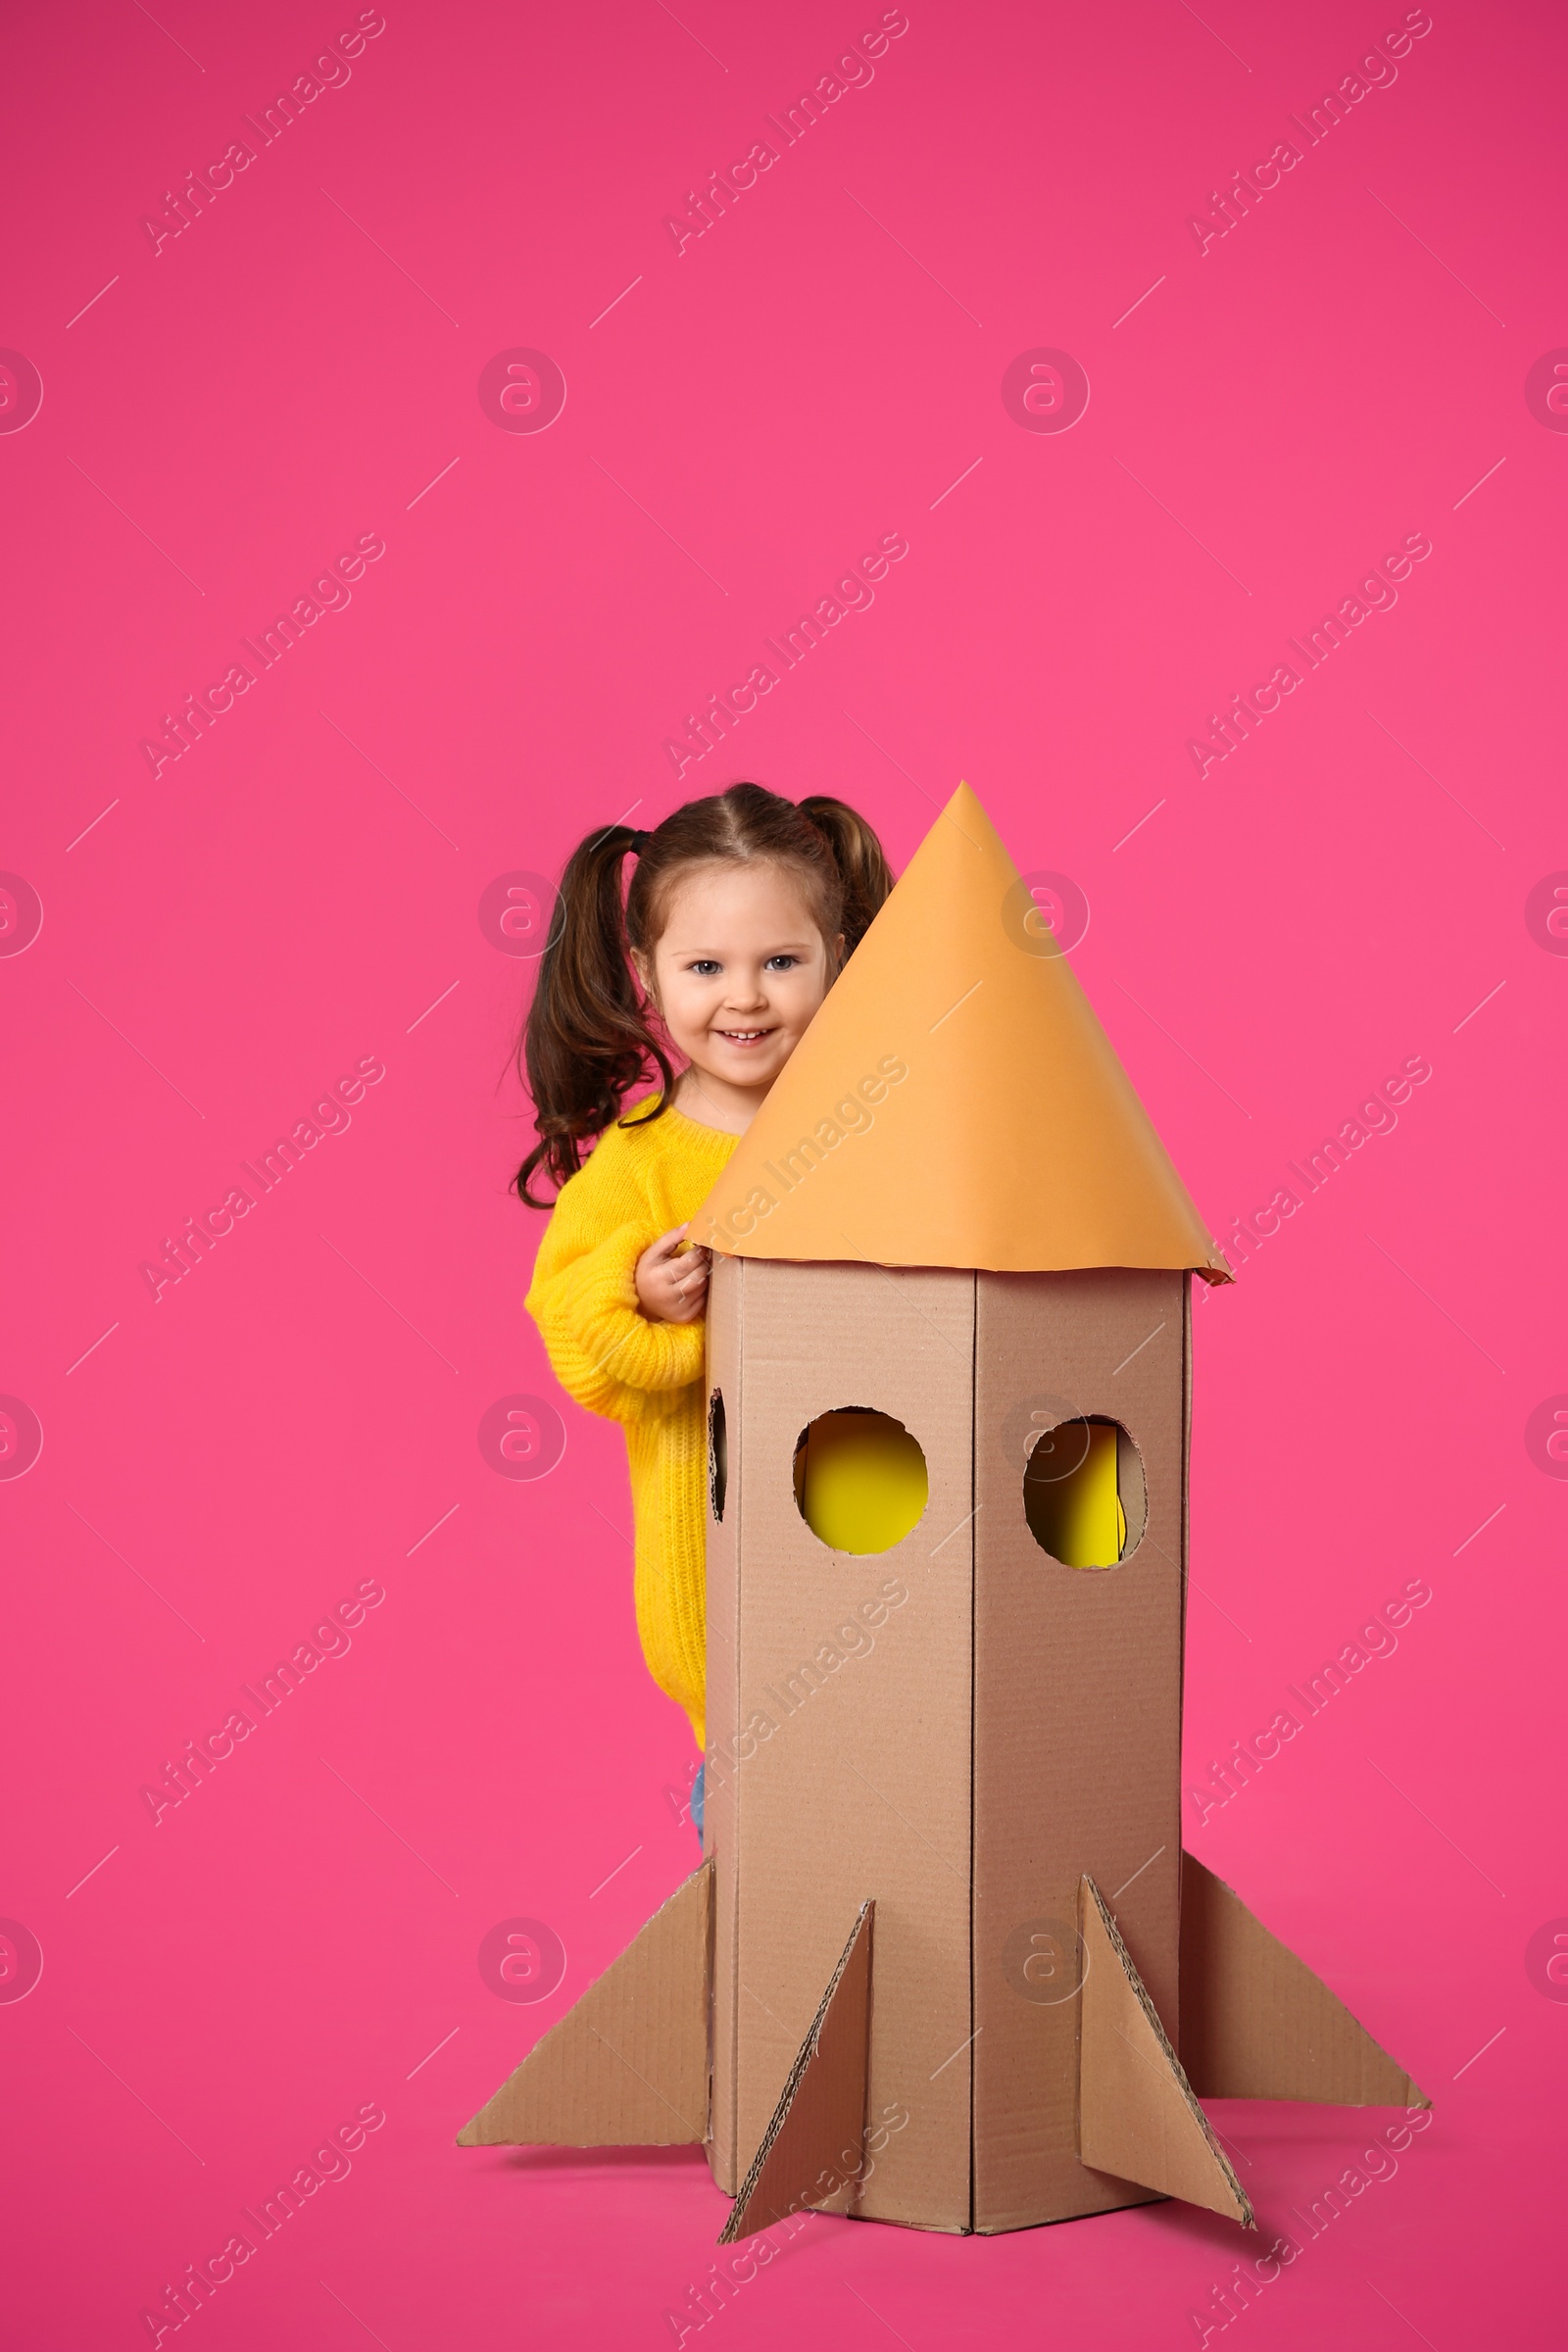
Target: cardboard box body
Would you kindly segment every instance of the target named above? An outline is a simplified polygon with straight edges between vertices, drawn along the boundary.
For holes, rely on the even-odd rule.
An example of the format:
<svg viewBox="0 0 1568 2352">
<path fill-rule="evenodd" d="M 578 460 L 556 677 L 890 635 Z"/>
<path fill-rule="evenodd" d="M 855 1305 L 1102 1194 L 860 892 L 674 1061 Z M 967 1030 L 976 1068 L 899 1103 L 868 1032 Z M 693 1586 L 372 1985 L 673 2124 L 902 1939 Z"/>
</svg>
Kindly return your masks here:
<svg viewBox="0 0 1568 2352">
<path fill-rule="evenodd" d="M 865 2150 L 844 2150 L 848 2210 L 863 2217 L 951 2230 L 1003 2230 L 1146 2201 L 1151 2192 L 1083 2166 L 1078 2149 L 1078 1889 L 1085 1872 L 1104 1890 L 1170 2042 L 1178 2044 L 1179 1776 L 1190 1341 L 1187 1274 L 1117 1269 L 1015 1274 L 714 1257 L 708 1380 L 721 1433 L 708 1535 L 708 1848 L 715 1864 L 710 2164 L 718 2185 L 735 2195 L 862 1901 L 875 1900 Z M 915 1529 L 887 1552 L 859 1555 L 828 1550 L 803 1519 L 793 1485 L 796 1443 L 817 1415 L 868 1407 L 902 1422 L 924 1449 L 930 1499 Z M 1024 1464 L 1037 1434 L 1079 1415 L 1118 1422 L 1127 1556 L 1103 1569 L 1065 1568 L 1038 1544 L 1024 1513 Z"/>
</svg>

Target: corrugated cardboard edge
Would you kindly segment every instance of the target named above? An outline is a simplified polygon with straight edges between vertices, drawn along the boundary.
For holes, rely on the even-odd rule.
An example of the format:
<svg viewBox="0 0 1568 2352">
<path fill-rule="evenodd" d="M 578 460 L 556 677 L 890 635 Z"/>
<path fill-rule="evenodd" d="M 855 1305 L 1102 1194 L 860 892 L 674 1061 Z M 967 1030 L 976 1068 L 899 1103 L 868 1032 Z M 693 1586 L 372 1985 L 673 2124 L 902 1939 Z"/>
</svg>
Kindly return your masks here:
<svg viewBox="0 0 1568 2352">
<path fill-rule="evenodd" d="M 718 2242 L 733 2244 L 807 2205 L 817 2211 L 843 2211 L 856 2192 L 864 2141 L 873 1902 L 863 1902 Z M 808 2196 L 828 2171 L 839 2184 L 823 2196 Z"/>
<path fill-rule="evenodd" d="M 1185 1677 L 1187 1615 L 1191 1547 L 1190 1472 L 1194 1409 L 1194 1348 L 1192 1281 L 1189 1274 L 1182 1286 L 1183 1414 L 1181 1464 L 1182 1491 L 1181 1503 L 1181 1643 L 1178 1699 L 1180 1731 L 1185 1731 Z"/>
<path fill-rule="evenodd" d="M 969 1817 L 968 1984 L 970 2032 L 967 2213 L 963 2233 L 974 2234 L 979 2227 L 980 2178 L 979 2112 L 973 2043 L 979 2033 L 976 1967 L 977 1890 L 980 1874 L 980 1855 L 976 1840 L 978 1822 L 977 1782 L 977 1710 L 979 1698 L 979 1629 L 980 1583 L 973 1526 L 981 1505 L 979 1445 L 981 1362 L 980 1281 L 976 1272 L 971 1316 L 969 1462 L 970 1466 L 969 1651 L 970 1656 L 968 1744 Z"/>
<path fill-rule="evenodd" d="M 1255 2229 L 1251 2205 L 1196 2098 L 1105 1904 L 1092 1879 L 1085 1874 L 1080 1886 L 1080 1931 L 1084 1938 L 1086 1971 L 1083 1986 L 1079 2137 L 1081 2161 L 1091 2168 L 1193 2203 Z"/>
<path fill-rule="evenodd" d="M 705 1528 L 708 1750 L 704 1846 L 713 1863 L 713 1957 L 710 2058 L 710 2068 L 709 2163 L 716 2186 L 730 2199 L 737 2191 L 740 2170 L 737 2106 L 739 1981 L 736 1927 L 742 1793 L 746 1773 L 736 1752 L 740 1722 L 741 1536 L 747 1513 L 747 1482 L 741 1468 L 745 1455 L 746 1391 L 747 1264 L 742 1260 L 721 1260 L 713 1266 L 708 1311 L 705 1386 L 710 1404 L 715 1392 L 723 1396 L 729 1463 L 723 1519 L 716 1522 L 710 1509 Z"/>
<path fill-rule="evenodd" d="M 1080 2029 L 1076 1925 L 1082 1873 L 1120 1892 L 1116 1908 L 1146 1989 L 1174 2043 L 1179 2026 L 1179 1662 L 1185 1431 L 1182 1270 L 1119 1269 L 979 1278 L 977 1282 L 975 1605 L 973 2013 L 965 2030 L 974 2033 L 974 2220 L 980 2233 L 1051 2224 L 1148 2200 L 1157 2193 L 1079 2162 Z M 1078 1571 L 1050 1558 L 1027 1524 L 1024 1502 L 1025 1423 L 1054 1395 L 1125 1428 L 1128 1533 L 1144 1532 L 1117 1565 Z M 1043 1936 L 1060 1938 L 1049 1964 L 1026 1955 L 1052 1949 Z M 1036 1982 L 1043 1964 L 1058 1972 L 1054 1985 Z"/>
<path fill-rule="evenodd" d="M 863 1899 L 875 1896 L 875 2030 L 868 2055 L 867 2115 L 888 2125 L 861 2173 L 853 2208 L 857 2219 L 964 2230 L 969 2217 L 969 2111 L 973 2026 L 969 1975 L 973 1274 L 931 1268 L 894 1276 L 853 1261 L 807 1265 L 754 1260 L 719 1265 L 714 1290 L 744 1272 L 746 1409 L 730 1471 L 743 1480 L 739 1721 L 758 1726 L 752 1755 L 733 1776 L 740 1811 L 727 1847 L 716 1814 L 716 1984 L 738 1976 L 732 2198 L 749 2171 Z M 793 1459 L 800 1434 L 822 1410 L 873 1406 L 916 1436 L 928 1462 L 927 1511 L 898 1545 L 875 1556 L 835 1551 L 810 1531 L 794 1497 Z M 715 2043 L 714 2132 L 729 2111 L 728 2051 Z M 725 1880 L 738 1894 L 725 1922 Z"/>
<path fill-rule="evenodd" d="M 578 2146 L 701 2144 L 707 2136 L 712 1869 L 707 1861 L 676 1890 L 458 2135 L 458 2145 L 539 2144 Z"/>
<path fill-rule="evenodd" d="M 1236 1893 L 1191 1855 L 1183 1852 L 1181 2044 L 1192 2080 L 1204 2096 L 1288 2099 L 1349 2105 L 1396 2104 L 1414 2108 L 1432 2104 L 1401 2066 L 1376 2042 L 1332 1990 L 1254 1917 Z"/>
</svg>

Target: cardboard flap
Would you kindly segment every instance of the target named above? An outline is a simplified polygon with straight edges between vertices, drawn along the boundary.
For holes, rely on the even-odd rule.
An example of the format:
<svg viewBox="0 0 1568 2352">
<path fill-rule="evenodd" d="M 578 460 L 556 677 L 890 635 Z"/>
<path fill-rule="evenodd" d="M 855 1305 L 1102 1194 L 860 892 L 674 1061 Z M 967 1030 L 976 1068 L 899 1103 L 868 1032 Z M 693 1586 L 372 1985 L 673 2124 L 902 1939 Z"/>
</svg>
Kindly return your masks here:
<svg viewBox="0 0 1568 2352">
<path fill-rule="evenodd" d="M 844 2212 L 854 2199 L 863 2159 L 873 1903 L 862 1905 L 718 2242 L 735 2243 L 803 2207 L 824 2212 Z"/>
<path fill-rule="evenodd" d="M 1084 2165 L 1255 2227 L 1252 2209 L 1198 2103 L 1099 1890 L 1086 1874 L 1080 1889 L 1080 1930 L 1084 1942 L 1085 1975 L 1082 1988 L 1079 2151 Z"/>
<path fill-rule="evenodd" d="M 1430 2103 L 1401 2067 L 1378 2045 L 1326 1984 L 1266 1930 L 1230 1888 L 1186 1852 L 1182 1862 L 1181 1973 L 1181 2038 L 1188 2074 L 1201 2096 L 1278 2098 L 1351 2105 L 1392 2104 L 1422 2107 Z"/>
<path fill-rule="evenodd" d="M 519 2067 L 458 2135 L 458 2145 L 543 2144 L 573 2146 L 700 2144 L 706 2139 L 708 2116 L 708 2020 L 710 1966 L 711 1864 L 706 1861 L 642 1928 L 630 1945 L 549 2031 Z"/>
<path fill-rule="evenodd" d="M 1113 1266 L 1198 1270 L 1213 1283 L 1231 1278 L 1058 942 L 1048 908 L 1055 876 L 1021 877 L 974 793 L 960 784 L 851 958 L 689 1228 L 691 1240 L 730 1253 L 767 1258 L 1029 1271 Z M 1027 1038 L 1027 1070 L 1019 1072 L 1019 1039 Z"/>
</svg>

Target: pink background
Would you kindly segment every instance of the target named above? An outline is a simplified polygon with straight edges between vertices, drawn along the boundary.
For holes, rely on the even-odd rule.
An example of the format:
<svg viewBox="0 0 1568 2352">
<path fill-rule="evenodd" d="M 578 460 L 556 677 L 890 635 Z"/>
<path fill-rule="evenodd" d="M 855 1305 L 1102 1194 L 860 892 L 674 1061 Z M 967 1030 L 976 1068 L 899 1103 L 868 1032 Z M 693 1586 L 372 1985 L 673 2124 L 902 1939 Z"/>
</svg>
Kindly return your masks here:
<svg viewBox="0 0 1568 2352">
<path fill-rule="evenodd" d="M 1334 1984 L 1435 2096 L 1435 2126 L 1246 2313 L 1250 2346 L 1547 2344 L 1567 2015 L 1530 1939 L 1568 1912 L 1560 1811 L 1561 1472 L 1525 1424 L 1562 1390 L 1561 948 L 1529 893 L 1568 863 L 1555 744 L 1565 421 L 1524 383 L 1562 343 L 1562 23 L 1547 6 L 1435 7 L 1431 32 L 1235 226 L 1200 253 L 1187 218 L 1348 74 L 1402 10 L 1135 0 L 1110 14 L 922 3 L 858 86 L 679 255 L 662 220 L 880 18 L 876 7 L 438 8 L 398 0 L 352 69 L 160 251 L 140 224 L 357 15 L 169 1 L 27 16 L 10 34 L 8 345 L 40 372 L 42 410 L 0 444 L 8 514 L 5 868 L 29 883 L 2 946 L 12 1141 L 0 1387 L 39 1418 L 42 1455 L 0 1493 L 8 1558 L 3 1914 L 38 1940 L 42 1979 L 0 2010 L 8 2098 L 9 2336 L 32 2347 L 147 2342 L 143 2314 L 364 2104 L 387 2121 L 201 2313 L 218 2347 L 672 2342 L 775 2345 L 1180 2344 L 1251 2243 L 1177 2205 L 979 2243 L 814 2219 L 699 2332 L 694 2308 L 725 2211 L 697 2153 L 459 2153 L 453 2132 L 692 1865 L 686 1725 L 645 1676 L 632 1627 L 621 1440 L 561 1397 L 520 1304 L 540 1225 L 507 1197 L 526 1119 L 506 1056 L 530 970 L 477 915 L 497 876 L 556 873 L 583 830 L 748 776 L 858 803 L 903 863 L 960 775 L 979 790 L 1022 866 L 1069 874 L 1092 909 L 1077 968 L 1200 1205 L 1222 1235 L 1409 1055 L 1433 1066 L 1398 1116 L 1198 1310 L 1187 1781 L 1195 1783 L 1413 1577 L 1434 1592 L 1398 1641 L 1189 1840 Z M 722 745 L 677 779 L 663 741 L 889 531 L 910 553 Z M 1221 2116 L 1269 2240 L 1352 2161 L 1384 2115 L 1241 2107 Z M 1410 532 L 1433 554 L 1241 748 L 1200 776 L 1186 744 Z M 155 1303 L 139 1268 L 365 1056 L 386 1069 L 338 1131 Z M 365 533 L 385 541 L 351 595 L 156 779 L 139 745 Z M 188 1799 L 154 1822 L 141 1789 L 368 1580 L 386 1599 Z M 548 1476 L 504 1478 L 476 1442 L 482 1415 L 517 1393 L 556 1401 L 567 1444 Z M 1026 431 L 1000 394 L 1008 365 L 1042 346 L 1075 358 L 1093 394 L 1072 431 Z M 478 1946 L 518 1916 L 560 1936 L 564 1981 L 534 2006 L 499 1998 Z M 548 432 L 502 430 L 479 372 L 518 347 L 550 356 L 568 395 Z M 28 1947 L 7 1932 L 0 1993 L 25 1985 Z"/>
</svg>

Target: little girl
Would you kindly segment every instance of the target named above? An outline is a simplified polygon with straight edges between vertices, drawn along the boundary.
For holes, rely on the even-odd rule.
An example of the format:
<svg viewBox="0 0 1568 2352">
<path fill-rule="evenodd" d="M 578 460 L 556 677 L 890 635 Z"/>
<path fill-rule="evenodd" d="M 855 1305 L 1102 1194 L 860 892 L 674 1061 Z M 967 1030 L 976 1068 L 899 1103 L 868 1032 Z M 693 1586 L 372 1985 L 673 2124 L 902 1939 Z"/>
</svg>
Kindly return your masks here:
<svg viewBox="0 0 1568 2352">
<path fill-rule="evenodd" d="M 583 1405 L 625 1428 L 635 1518 L 635 1608 L 646 1662 L 658 1686 L 686 1710 L 700 1748 L 704 1745 L 706 1431 L 702 1380 L 709 1251 L 683 1246 L 685 1230 L 894 881 L 875 832 L 843 802 L 813 795 L 797 806 L 749 782 L 677 808 L 650 834 L 615 825 L 585 840 L 568 861 L 522 1045 L 539 1140 L 515 1179 L 523 1202 L 548 1207 L 529 1188 L 537 1174 L 559 1189 L 526 1301 L 563 1386 Z M 658 1087 L 622 1113 L 626 1096 L 657 1073 Z M 690 1802 L 702 1835 L 702 1767 Z M 638 860 L 623 889 L 625 859 Z"/>
</svg>

